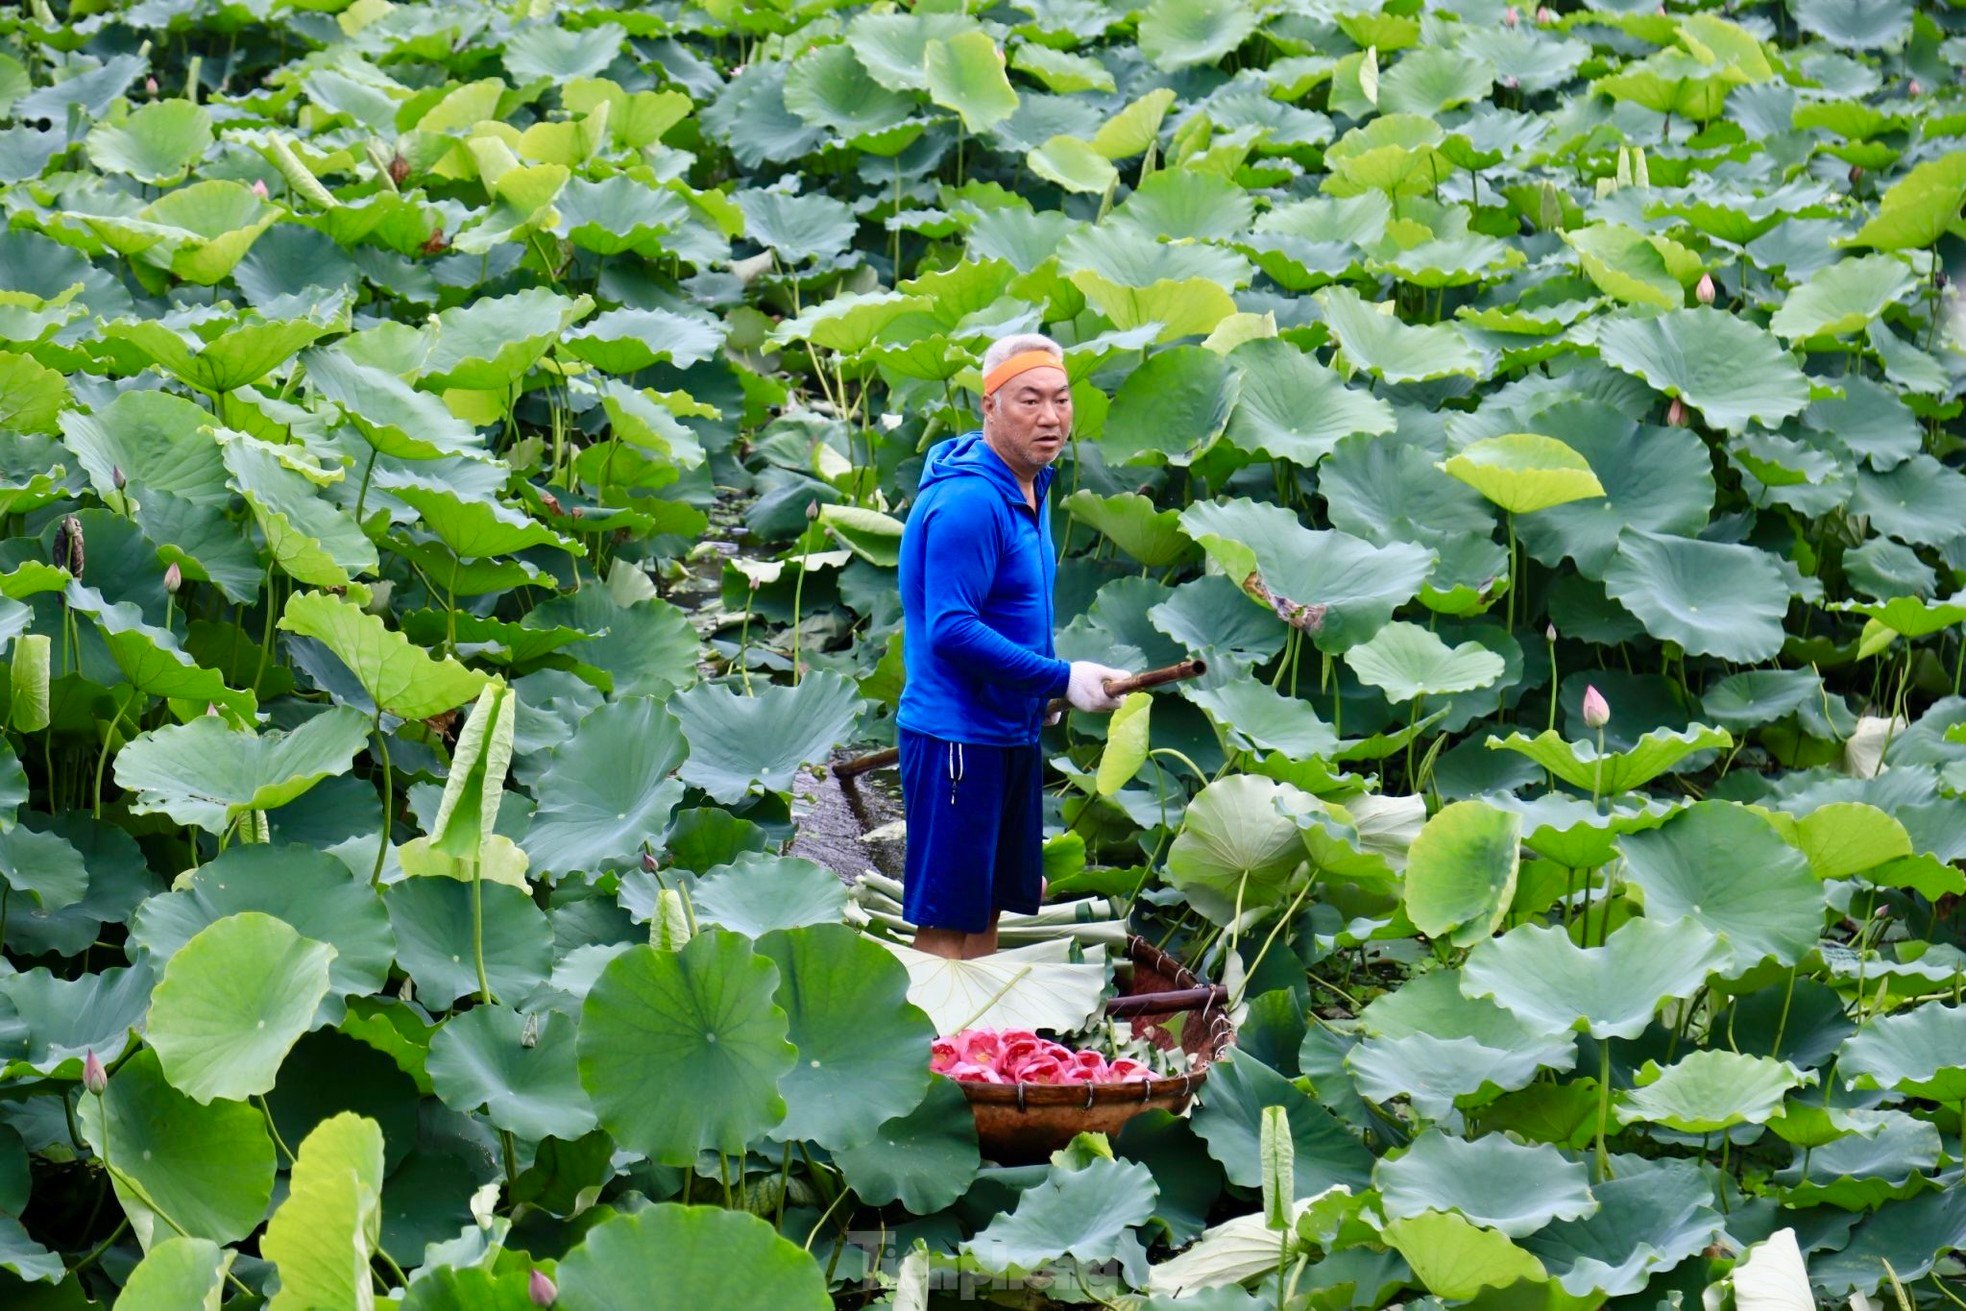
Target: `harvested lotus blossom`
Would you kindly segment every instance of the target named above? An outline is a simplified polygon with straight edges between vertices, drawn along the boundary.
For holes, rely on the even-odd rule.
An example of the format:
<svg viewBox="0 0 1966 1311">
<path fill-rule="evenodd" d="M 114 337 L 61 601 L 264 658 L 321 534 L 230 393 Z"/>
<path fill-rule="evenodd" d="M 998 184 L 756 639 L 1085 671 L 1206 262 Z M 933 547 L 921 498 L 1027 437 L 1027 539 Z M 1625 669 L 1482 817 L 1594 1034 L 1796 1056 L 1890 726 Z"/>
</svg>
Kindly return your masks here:
<svg viewBox="0 0 1966 1311">
<path fill-rule="evenodd" d="M 930 1069 L 958 1081 L 1000 1084 L 1028 1083 L 1055 1084 L 1122 1082 L 1155 1078 L 1153 1071 L 1139 1062 L 1123 1057 L 1110 1060 L 1095 1051 L 1075 1050 L 1025 1029 L 971 1029 L 933 1040 Z"/>
</svg>

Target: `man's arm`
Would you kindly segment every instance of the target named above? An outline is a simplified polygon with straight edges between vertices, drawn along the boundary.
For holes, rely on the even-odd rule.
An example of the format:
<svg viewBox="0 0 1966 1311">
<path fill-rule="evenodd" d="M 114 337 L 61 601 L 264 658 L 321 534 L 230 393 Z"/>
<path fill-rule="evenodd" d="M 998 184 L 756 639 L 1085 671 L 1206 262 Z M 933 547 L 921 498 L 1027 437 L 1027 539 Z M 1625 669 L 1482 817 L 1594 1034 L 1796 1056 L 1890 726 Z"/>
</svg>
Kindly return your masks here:
<svg viewBox="0 0 1966 1311">
<path fill-rule="evenodd" d="M 1057 696 L 1067 689 L 1070 671 L 1069 663 L 1022 648 L 985 624 L 979 616 L 1000 564 L 1000 545 L 994 523 L 982 513 L 956 499 L 930 508 L 922 527 L 926 530 L 925 557 L 932 562 L 933 578 L 924 588 L 926 628 L 931 650 L 974 678 L 1036 696 Z"/>
</svg>

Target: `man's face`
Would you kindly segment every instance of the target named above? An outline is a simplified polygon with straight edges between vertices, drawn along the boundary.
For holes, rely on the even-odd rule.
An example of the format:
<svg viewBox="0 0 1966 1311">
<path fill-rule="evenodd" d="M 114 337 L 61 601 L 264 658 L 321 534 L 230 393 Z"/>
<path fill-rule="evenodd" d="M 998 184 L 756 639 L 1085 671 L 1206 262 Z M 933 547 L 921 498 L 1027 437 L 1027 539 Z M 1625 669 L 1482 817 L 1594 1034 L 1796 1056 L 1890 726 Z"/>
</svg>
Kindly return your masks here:
<svg viewBox="0 0 1966 1311">
<path fill-rule="evenodd" d="M 1058 457 L 1071 433 L 1072 401 L 1068 378 L 1062 367 L 1039 367 L 1020 373 L 984 401 L 985 424 L 993 443 L 1012 465 L 1021 464 L 1033 470 L 1046 466 Z"/>
</svg>

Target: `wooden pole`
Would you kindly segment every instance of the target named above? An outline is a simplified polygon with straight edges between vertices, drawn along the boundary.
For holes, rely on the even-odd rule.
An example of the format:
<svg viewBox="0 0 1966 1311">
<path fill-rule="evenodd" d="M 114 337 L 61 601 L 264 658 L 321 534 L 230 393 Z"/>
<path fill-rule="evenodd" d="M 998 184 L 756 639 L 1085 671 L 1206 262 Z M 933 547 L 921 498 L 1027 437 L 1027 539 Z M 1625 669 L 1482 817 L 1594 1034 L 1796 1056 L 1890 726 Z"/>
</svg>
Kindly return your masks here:
<svg viewBox="0 0 1966 1311">
<path fill-rule="evenodd" d="M 1192 659 L 1123 679 L 1107 680 L 1104 688 L 1111 697 L 1123 697 L 1131 693 L 1201 676 L 1207 672 L 1206 660 Z M 847 780 L 875 769 L 891 766 L 899 760 L 898 748 L 890 747 L 860 756 L 836 762 L 830 768 L 836 779 Z M 1071 707 L 1066 700 L 1059 698 L 1049 702 L 1048 712 L 1063 712 Z"/>
</svg>

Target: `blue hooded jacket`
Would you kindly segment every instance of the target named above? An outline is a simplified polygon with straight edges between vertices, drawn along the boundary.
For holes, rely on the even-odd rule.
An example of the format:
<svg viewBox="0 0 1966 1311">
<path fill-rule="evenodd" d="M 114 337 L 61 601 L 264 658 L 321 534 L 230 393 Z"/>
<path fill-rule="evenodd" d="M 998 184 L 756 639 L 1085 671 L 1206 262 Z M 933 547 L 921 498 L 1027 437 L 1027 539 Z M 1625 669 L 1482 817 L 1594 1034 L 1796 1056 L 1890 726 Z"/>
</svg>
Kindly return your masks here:
<svg viewBox="0 0 1966 1311">
<path fill-rule="evenodd" d="M 1047 700 L 1066 691 L 1070 664 L 1055 657 L 1053 642 L 1055 565 L 1046 495 L 1055 471 L 1040 469 L 1035 486 L 1038 508 L 1032 511 L 1012 470 L 975 431 L 933 447 L 927 455 L 915 503 L 904 527 L 899 573 L 904 619 L 905 682 L 897 718 L 901 727 L 941 739 L 979 745 L 1020 746 L 1038 742 Z"/>
</svg>

